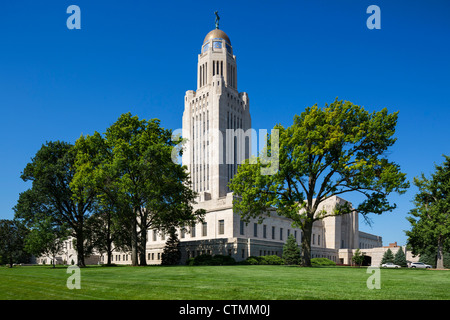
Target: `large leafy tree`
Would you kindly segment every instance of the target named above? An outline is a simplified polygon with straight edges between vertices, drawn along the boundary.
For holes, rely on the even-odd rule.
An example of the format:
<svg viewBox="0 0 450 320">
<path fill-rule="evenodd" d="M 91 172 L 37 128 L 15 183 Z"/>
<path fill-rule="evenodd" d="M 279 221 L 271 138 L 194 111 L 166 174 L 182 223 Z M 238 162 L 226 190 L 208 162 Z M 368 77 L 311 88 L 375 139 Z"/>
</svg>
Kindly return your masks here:
<svg viewBox="0 0 450 320">
<path fill-rule="evenodd" d="M 97 133 L 92 136 L 82 137 L 75 143 L 86 146 L 85 152 L 79 152 L 77 156 L 77 164 L 80 173 L 79 182 L 80 186 L 92 184 L 96 186 L 99 198 L 102 202 L 102 206 L 113 208 L 116 213 L 114 217 L 116 224 L 125 223 L 129 228 L 132 265 L 146 265 L 145 255 L 148 229 L 167 230 L 198 219 L 205 211 L 201 210 L 193 211 L 193 205 L 196 194 L 188 187 L 190 183 L 187 168 L 171 161 L 172 149 L 177 145 L 172 139 L 172 131 L 162 128 L 158 119 L 142 120 L 128 113 L 121 115 L 117 121 L 107 129 L 103 137 Z M 90 150 L 98 151 L 97 155 Z"/>
<path fill-rule="evenodd" d="M 316 105 L 309 107 L 300 115 L 296 115 L 292 126 L 286 128 L 281 125 L 275 126 L 272 136 L 278 131 L 279 141 L 268 136 L 268 148 L 258 157 L 241 165 L 229 186 L 235 194 L 234 206 L 244 220 L 257 217 L 261 219 L 275 209 L 278 214 L 292 219 L 294 226 L 303 230 L 302 245 L 303 265 L 310 266 L 312 226 L 314 222 L 329 216 L 358 212 L 365 218 L 370 213 L 380 214 L 394 209 L 397 205 L 389 203 L 387 196 L 393 192 L 404 193 L 409 186 L 405 174 L 400 171 L 400 166 L 387 158 L 389 148 L 397 141 L 394 136 L 398 113 L 388 113 L 387 109 L 370 113 L 363 108 L 347 101 L 337 100 L 321 109 Z M 364 200 L 353 209 L 349 205 L 337 206 L 333 212 L 320 211 L 320 204 L 331 197 L 352 192 L 363 195 Z M 274 160 L 279 169 L 266 175 L 264 169 L 274 165 Z"/>
<path fill-rule="evenodd" d="M 412 253 L 416 255 L 421 254 L 429 254 L 433 251 L 436 255 L 436 268 L 444 268 L 444 252 L 450 250 L 450 156 L 444 156 L 445 159 L 442 165 L 435 165 L 435 172 L 428 178 L 422 173 L 420 177 L 414 178 L 414 183 L 418 188 L 418 192 L 415 196 L 414 201 L 415 207 L 409 213 L 407 220 L 411 223 L 412 229 L 405 232 L 408 237 L 408 243 L 412 249 Z"/>
<path fill-rule="evenodd" d="M 45 217 L 50 217 L 53 222 L 71 229 L 72 235 L 76 240 L 78 266 L 85 266 L 85 222 L 89 215 L 96 196 L 95 189 L 89 184 L 73 186 L 73 180 L 76 172 L 75 161 L 77 151 L 73 144 L 59 141 L 45 143 L 26 166 L 21 176 L 24 181 L 32 181 L 32 188 L 20 194 L 18 204 L 14 207 L 16 218 L 31 224 L 35 224 Z"/>
<path fill-rule="evenodd" d="M 0 264 L 7 263 L 12 267 L 14 263 L 29 263 L 30 257 L 24 249 L 25 245 L 25 239 L 28 235 L 29 231 L 24 224 L 16 220 L 12 220 L 2 219 L 0 222 Z"/>
<path fill-rule="evenodd" d="M 35 256 L 47 256 L 52 262 L 55 268 L 57 256 L 63 253 L 64 249 L 64 243 L 67 238 L 68 231 L 65 227 L 65 225 L 61 225 L 53 220 L 51 216 L 46 217 L 44 215 L 42 218 L 34 223 L 29 233 L 25 239 L 25 250 Z"/>
</svg>

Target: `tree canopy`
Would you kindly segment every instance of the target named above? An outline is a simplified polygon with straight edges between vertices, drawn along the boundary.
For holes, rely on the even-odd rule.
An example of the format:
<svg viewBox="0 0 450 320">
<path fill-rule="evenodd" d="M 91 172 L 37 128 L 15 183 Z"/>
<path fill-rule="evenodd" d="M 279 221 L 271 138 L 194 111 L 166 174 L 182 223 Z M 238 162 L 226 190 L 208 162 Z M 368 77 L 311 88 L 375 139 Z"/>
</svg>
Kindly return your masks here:
<svg viewBox="0 0 450 320">
<path fill-rule="evenodd" d="M 172 131 L 161 127 L 159 119 L 143 120 L 128 113 L 120 116 L 118 120 L 107 129 L 104 135 L 96 132 L 92 135 L 81 136 L 74 144 L 58 141 L 45 143 L 25 168 L 21 177 L 25 181 L 32 181 L 32 188 L 20 194 L 18 202 L 15 207 L 16 217 L 30 226 L 38 226 L 38 221 L 44 221 L 48 218 L 51 223 L 70 229 L 76 240 L 78 266 L 85 266 L 84 257 L 94 245 L 101 251 L 111 253 L 113 240 L 120 248 L 131 247 L 133 265 L 146 265 L 145 253 L 148 229 L 168 230 L 199 219 L 203 216 L 204 210 L 192 210 L 196 194 L 191 190 L 189 176 L 186 167 L 172 161 L 172 151 L 176 144 L 172 139 Z"/>
<path fill-rule="evenodd" d="M 408 237 L 408 243 L 412 249 L 414 255 L 435 253 L 436 257 L 436 268 L 444 268 L 444 252 L 450 250 L 450 156 L 444 156 L 444 161 L 442 165 L 435 165 L 435 171 L 429 179 L 422 173 L 420 177 L 414 177 L 414 185 L 419 189 L 414 198 L 414 203 L 415 207 L 410 211 L 407 220 L 411 223 L 412 229 L 405 232 Z"/>
<path fill-rule="evenodd" d="M 268 136 L 267 148 L 255 159 L 250 159 L 240 166 L 237 173 L 228 186 L 235 194 L 234 207 L 241 215 L 243 219 L 257 218 L 262 219 L 274 210 L 280 215 L 292 219 L 294 226 L 301 228 L 303 232 L 302 243 L 303 264 L 310 266 L 312 224 L 316 221 L 331 216 L 355 212 L 365 217 L 370 213 L 379 214 L 392 210 L 397 206 L 388 202 L 388 195 L 393 192 L 404 193 L 409 186 L 405 174 L 400 171 L 399 165 L 388 159 L 389 149 L 396 141 L 394 134 L 399 112 L 389 113 L 386 108 L 379 111 L 370 113 L 362 107 L 347 101 L 336 101 L 322 108 L 314 105 L 295 117 L 291 126 L 275 125 L 272 135 L 278 133 L 278 141 Z M 332 211 L 319 210 L 320 204 L 333 196 L 342 195 L 351 192 L 358 193 L 364 196 L 364 200 L 353 208 L 348 205 L 339 206 Z M 265 174 L 264 169 L 274 164 L 267 162 L 269 158 L 277 162 L 278 170 L 271 174 Z"/>
</svg>

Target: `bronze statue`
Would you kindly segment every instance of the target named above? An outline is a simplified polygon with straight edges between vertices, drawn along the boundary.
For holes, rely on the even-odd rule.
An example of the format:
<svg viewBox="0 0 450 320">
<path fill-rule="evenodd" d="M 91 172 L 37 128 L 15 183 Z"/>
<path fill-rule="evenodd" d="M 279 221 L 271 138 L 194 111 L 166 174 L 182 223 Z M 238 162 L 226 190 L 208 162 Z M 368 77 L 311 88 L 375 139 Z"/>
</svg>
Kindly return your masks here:
<svg viewBox="0 0 450 320">
<path fill-rule="evenodd" d="M 216 17 L 215 21 L 216 29 L 219 29 L 219 22 L 220 18 L 218 14 L 218 11 L 213 12 L 215 13 Z"/>
</svg>

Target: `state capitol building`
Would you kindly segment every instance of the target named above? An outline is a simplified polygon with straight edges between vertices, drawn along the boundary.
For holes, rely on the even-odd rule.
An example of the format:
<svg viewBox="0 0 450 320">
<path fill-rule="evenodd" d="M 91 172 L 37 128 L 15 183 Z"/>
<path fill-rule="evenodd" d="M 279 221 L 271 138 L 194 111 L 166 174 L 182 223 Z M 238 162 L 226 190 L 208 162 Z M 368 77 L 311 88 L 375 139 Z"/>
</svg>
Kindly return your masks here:
<svg viewBox="0 0 450 320">
<path fill-rule="evenodd" d="M 299 229 L 292 227 L 292 221 L 273 212 L 260 223 L 256 220 L 250 220 L 249 224 L 242 221 L 239 214 L 233 211 L 233 195 L 228 188 L 228 183 L 237 172 L 238 164 L 251 156 L 251 135 L 245 136 L 241 139 L 236 139 L 236 135 L 231 137 L 235 143 L 231 145 L 223 142 L 229 139 L 229 132 L 249 132 L 251 128 L 250 100 L 247 93 L 238 89 L 238 70 L 231 39 L 216 23 L 216 28 L 205 35 L 198 55 L 197 72 L 197 89 L 186 91 L 182 119 L 183 138 L 187 138 L 181 162 L 189 169 L 193 188 L 199 195 L 194 209 L 203 208 L 206 212 L 203 223 L 192 224 L 178 231 L 182 256 L 180 263 L 184 264 L 187 259 L 202 254 L 213 254 L 230 255 L 238 262 L 250 256 L 277 255 L 281 257 L 283 246 L 289 235 L 293 235 L 300 246 L 303 232 Z M 382 237 L 359 231 L 358 213 L 351 213 L 340 216 L 327 217 L 314 223 L 311 240 L 311 258 L 325 257 L 339 264 L 351 264 L 351 258 L 355 249 L 359 248 L 369 256 L 372 248 L 382 249 Z M 147 264 L 160 264 L 163 250 L 168 236 L 156 230 L 150 230 L 146 250 Z M 113 252 L 113 264 L 131 264 L 131 255 L 123 252 Z M 76 251 L 68 239 L 65 253 L 60 258 L 68 263 L 72 260 L 76 263 Z M 319 209 L 333 210 L 336 205 L 348 202 L 344 199 L 336 196 L 324 202 Z M 104 262 L 106 257 L 94 254 L 86 258 L 86 264 L 95 264 Z"/>
</svg>

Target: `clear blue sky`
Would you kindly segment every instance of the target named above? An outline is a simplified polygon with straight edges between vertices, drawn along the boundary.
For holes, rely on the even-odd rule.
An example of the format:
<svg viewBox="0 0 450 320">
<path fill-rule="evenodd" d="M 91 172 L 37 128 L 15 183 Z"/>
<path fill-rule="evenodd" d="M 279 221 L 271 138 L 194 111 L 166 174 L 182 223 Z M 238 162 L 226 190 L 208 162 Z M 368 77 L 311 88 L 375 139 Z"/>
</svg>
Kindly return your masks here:
<svg viewBox="0 0 450 320">
<path fill-rule="evenodd" d="M 375 111 L 387 106 L 389 112 L 400 111 L 396 135 L 398 140 L 390 156 L 411 179 L 421 173 L 431 174 L 435 163 L 442 163 L 442 154 L 450 154 L 450 1 L 332 1 L 122 1 L 65 0 L 51 1 L 17 1 L 2 2 L 0 13 L 0 218 L 11 218 L 18 195 L 30 186 L 18 177 L 27 163 L 45 141 L 60 140 L 73 142 L 82 134 L 102 132 L 123 113 L 130 111 L 141 118 L 159 118 L 165 128 L 180 129 L 185 90 L 195 90 L 197 58 L 204 37 L 214 26 L 214 11 L 219 10 L 221 27 L 230 37 L 238 64 L 238 89 L 249 93 L 253 127 L 270 129 L 277 123 L 290 125 L 295 114 L 316 103 L 322 106 L 338 97 Z M 399 206 L 394 212 L 372 217 L 372 228 L 360 222 L 360 230 L 383 236 L 384 244 L 395 241 L 406 243 L 404 231 L 410 227 L 405 218 L 416 190 L 413 186 L 405 195 L 390 197 Z M 381 30 L 371 30 L 366 27 L 367 7 L 374 4 L 381 8 Z M 66 9 L 73 3 L 81 8 L 81 30 L 68 30 Z"/>
</svg>

